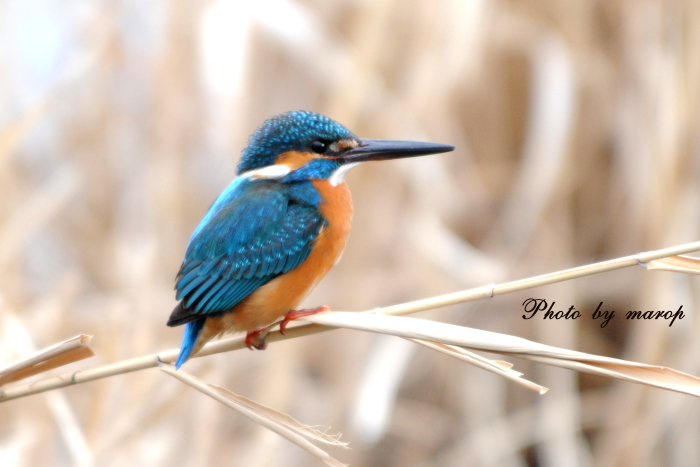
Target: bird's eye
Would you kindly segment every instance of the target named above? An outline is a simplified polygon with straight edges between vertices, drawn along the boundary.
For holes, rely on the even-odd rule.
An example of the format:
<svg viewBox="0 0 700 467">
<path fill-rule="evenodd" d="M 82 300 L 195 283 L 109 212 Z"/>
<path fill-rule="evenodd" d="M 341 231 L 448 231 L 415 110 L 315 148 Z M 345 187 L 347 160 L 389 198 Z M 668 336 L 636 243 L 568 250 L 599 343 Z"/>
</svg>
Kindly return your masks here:
<svg viewBox="0 0 700 467">
<path fill-rule="evenodd" d="M 327 144 L 320 140 L 314 140 L 311 144 L 311 149 L 316 153 L 321 154 L 325 152 L 327 148 Z"/>
</svg>

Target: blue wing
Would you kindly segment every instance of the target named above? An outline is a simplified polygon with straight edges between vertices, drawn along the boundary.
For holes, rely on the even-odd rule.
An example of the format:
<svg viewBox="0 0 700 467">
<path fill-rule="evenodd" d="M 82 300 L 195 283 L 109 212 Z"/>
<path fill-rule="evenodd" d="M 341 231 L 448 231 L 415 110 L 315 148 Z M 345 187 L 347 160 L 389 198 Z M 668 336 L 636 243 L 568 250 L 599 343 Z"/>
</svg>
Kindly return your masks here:
<svg viewBox="0 0 700 467">
<path fill-rule="evenodd" d="M 326 222 L 318 210 L 319 195 L 310 183 L 289 185 L 272 181 L 239 182 L 232 192 L 225 192 L 226 199 L 221 203 L 221 196 L 212 206 L 190 241 L 185 258 L 176 281 L 177 299 L 181 301 L 170 316 L 168 326 L 176 326 L 228 311 L 255 290 L 276 277 L 297 267 L 309 256 L 316 238 Z"/>
</svg>

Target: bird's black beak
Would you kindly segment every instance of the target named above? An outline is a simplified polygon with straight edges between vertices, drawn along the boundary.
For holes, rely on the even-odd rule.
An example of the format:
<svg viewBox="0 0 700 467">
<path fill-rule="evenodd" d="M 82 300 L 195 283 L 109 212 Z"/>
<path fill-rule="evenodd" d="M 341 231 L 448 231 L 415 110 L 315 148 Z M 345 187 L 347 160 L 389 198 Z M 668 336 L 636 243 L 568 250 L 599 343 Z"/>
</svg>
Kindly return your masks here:
<svg viewBox="0 0 700 467">
<path fill-rule="evenodd" d="M 421 142 L 384 140 L 361 139 L 358 146 L 348 150 L 335 158 L 345 163 L 356 163 L 368 161 L 376 161 L 427 155 L 448 152 L 454 150 L 454 146 L 441 144 Z"/>
</svg>

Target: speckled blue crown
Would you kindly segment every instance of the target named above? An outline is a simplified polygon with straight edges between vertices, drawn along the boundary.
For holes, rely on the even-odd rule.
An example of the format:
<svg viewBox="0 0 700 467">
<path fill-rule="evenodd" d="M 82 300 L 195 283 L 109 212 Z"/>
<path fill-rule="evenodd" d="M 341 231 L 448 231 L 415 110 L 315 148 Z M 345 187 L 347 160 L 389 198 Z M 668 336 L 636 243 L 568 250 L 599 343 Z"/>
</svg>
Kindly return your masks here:
<svg viewBox="0 0 700 467">
<path fill-rule="evenodd" d="M 327 117 L 308 111 L 292 111 L 276 116 L 265 121 L 249 138 L 248 145 L 243 151 L 237 170 L 238 174 L 258 168 L 274 164 L 278 155 L 289 150 L 309 151 L 309 144 L 316 139 L 334 141 L 347 138 L 354 138 L 353 134 L 342 125 Z"/>
</svg>

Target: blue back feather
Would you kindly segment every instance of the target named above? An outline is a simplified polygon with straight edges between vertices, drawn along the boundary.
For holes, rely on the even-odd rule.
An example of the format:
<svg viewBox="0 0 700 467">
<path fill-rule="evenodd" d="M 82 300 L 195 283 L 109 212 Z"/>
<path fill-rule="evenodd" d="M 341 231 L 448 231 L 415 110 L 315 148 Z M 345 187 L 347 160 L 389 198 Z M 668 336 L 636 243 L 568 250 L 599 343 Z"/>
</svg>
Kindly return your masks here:
<svg viewBox="0 0 700 467">
<path fill-rule="evenodd" d="M 290 271 L 300 265 L 311 253 L 316 238 L 326 222 L 317 208 L 323 199 L 310 182 L 284 183 L 272 180 L 244 180 L 233 182 L 234 189 L 229 190 L 224 201 L 214 203 L 191 239 L 176 283 L 177 299 L 184 303 L 171 318 L 172 324 L 181 324 L 208 316 L 215 316 L 229 310 L 255 290 L 276 277 Z"/>
</svg>

